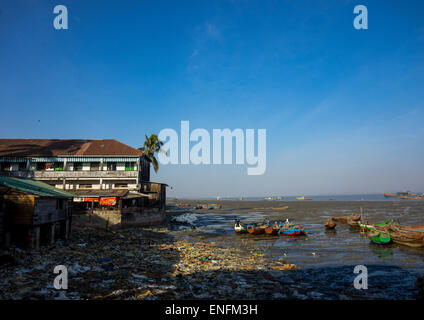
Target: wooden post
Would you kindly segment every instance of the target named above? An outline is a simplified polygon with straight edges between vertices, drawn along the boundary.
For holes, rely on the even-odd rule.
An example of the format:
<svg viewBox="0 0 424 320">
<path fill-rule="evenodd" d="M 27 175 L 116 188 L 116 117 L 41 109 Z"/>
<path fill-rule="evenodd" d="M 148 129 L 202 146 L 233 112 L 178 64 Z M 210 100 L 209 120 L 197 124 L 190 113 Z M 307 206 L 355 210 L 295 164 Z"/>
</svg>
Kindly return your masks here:
<svg viewBox="0 0 424 320">
<path fill-rule="evenodd" d="M 70 231 L 70 227 L 69 218 L 67 218 L 65 222 L 65 226 L 64 237 L 66 240 L 69 238 Z"/>
<path fill-rule="evenodd" d="M 11 234 L 10 232 L 6 232 L 5 237 L 5 246 L 6 248 L 10 247 L 11 243 Z"/>
<path fill-rule="evenodd" d="M 32 227 L 28 227 L 27 230 L 27 245 L 28 249 L 32 250 L 34 248 L 34 244 L 33 229 Z"/>
<path fill-rule="evenodd" d="M 34 227 L 34 237 L 35 245 L 34 245 L 36 250 L 39 250 L 40 244 L 40 227 L 38 226 L 36 227 Z"/>
<path fill-rule="evenodd" d="M 51 223 L 50 228 L 50 244 L 53 244 L 55 241 L 55 223 Z"/>
</svg>

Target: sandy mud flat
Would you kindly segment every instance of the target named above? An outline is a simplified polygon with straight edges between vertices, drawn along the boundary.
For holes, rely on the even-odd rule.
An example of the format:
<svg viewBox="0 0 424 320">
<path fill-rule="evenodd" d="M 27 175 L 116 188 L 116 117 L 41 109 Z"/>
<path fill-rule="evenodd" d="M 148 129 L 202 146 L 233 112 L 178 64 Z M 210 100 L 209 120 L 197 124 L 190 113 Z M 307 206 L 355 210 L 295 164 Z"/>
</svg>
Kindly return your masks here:
<svg viewBox="0 0 424 320">
<path fill-rule="evenodd" d="M 379 222 L 390 216 L 405 224 L 422 224 L 422 215 L 424 204 L 412 202 L 268 202 L 222 201 L 221 209 L 197 210 L 190 207 L 180 208 L 169 202 L 169 217 L 166 225 L 155 228 L 132 228 L 117 230 L 106 230 L 75 223 L 71 239 L 42 248 L 39 252 L 27 252 L 18 249 L 2 252 L 2 263 L 0 267 L 0 299 L 7 299 L 355 299 L 417 299 L 419 295 L 414 283 L 416 279 L 424 274 L 424 254 L 422 249 L 411 249 L 396 245 L 382 247 L 371 244 L 368 239 L 342 225 L 336 227 L 336 232 L 327 233 L 322 225 L 328 216 L 344 215 L 363 207 L 365 215 L 370 223 Z M 232 222 L 238 217 L 245 221 L 262 221 L 265 217 L 277 220 L 289 218 L 308 227 L 312 233 L 306 237 L 299 237 L 235 235 Z M 354 275 L 353 270 L 358 263 L 368 267 L 368 290 L 356 290 L 353 285 Z M 55 275 L 52 271 L 56 265 L 65 265 L 68 269 L 68 290 L 56 290 L 53 286 Z M 281 211 L 269 207 L 286 206 L 290 209 Z M 192 201 L 193 207 L 201 201 Z"/>
</svg>

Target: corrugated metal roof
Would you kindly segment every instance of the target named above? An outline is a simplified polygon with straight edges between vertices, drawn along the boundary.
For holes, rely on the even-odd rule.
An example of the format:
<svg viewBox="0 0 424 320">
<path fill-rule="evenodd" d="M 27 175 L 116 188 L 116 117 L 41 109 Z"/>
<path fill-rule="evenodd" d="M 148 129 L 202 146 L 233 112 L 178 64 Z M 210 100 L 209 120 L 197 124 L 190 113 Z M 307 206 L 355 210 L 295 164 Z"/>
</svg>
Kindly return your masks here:
<svg viewBox="0 0 424 320">
<path fill-rule="evenodd" d="M 113 139 L 92 140 L 68 139 L 0 139 L 0 157 L 46 157 L 69 156 L 143 156 L 142 152 L 138 150 Z"/>
<path fill-rule="evenodd" d="M 40 196 L 44 197 L 67 198 L 73 198 L 72 194 L 62 190 L 56 188 L 40 181 L 33 180 L 29 179 L 19 178 L 12 177 L 0 176 L 0 185 L 9 188 L 23 192 Z"/>
</svg>

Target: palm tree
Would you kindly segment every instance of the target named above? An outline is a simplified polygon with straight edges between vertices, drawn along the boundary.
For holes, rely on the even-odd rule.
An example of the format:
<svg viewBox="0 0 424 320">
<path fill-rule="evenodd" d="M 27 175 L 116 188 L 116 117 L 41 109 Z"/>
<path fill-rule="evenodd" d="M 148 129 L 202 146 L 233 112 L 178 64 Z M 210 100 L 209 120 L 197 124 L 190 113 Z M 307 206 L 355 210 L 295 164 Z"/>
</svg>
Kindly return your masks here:
<svg viewBox="0 0 424 320">
<path fill-rule="evenodd" d="M 137 149 L 141 151 L 142 151 L 147 158 L 147 159 L 153 163 L 153 166 L 156 173 L 159 169 L 159 165 L 157 160 L 155 156 L 155 153 L 163 152 L 167 155 L 167 152 L 161 149 L 164 144 L 163 142 L 159 140 L 158 136 L 155 134 L 151 134 L 150 138 L 149 136 L 145 135 L 145 139 L 146 139 L 143 146 Z"/>
</svg>

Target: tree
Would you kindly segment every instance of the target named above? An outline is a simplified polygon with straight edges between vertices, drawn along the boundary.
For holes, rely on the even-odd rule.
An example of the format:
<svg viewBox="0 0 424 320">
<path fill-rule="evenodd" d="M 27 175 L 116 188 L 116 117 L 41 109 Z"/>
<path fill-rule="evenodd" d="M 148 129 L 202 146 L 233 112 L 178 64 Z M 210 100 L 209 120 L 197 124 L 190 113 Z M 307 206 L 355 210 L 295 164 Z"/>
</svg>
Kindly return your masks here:
<svg viewBox="0 0 424 320">
<path fill-rule="evenodd" d="M 163 142 L 159 140 L 158 136 L 155 134 L 151 134 L 149 138 L 146 134 L 145 137 L 145 141 L 143 146 L 138 149 L 138 150 L 142 151 L 149 161 L 151 161 L 153 165 L 155 171 L 156 173 L 159 169 L 159 165 L 157 160 L 155 156 L 156 153 L 163 152 L 167 155 L 167 152 L 161 149 L 164 144 Z"/>
</svg>

